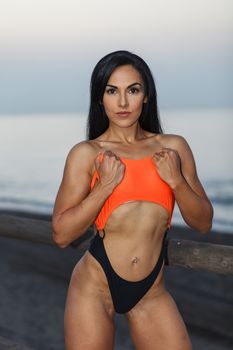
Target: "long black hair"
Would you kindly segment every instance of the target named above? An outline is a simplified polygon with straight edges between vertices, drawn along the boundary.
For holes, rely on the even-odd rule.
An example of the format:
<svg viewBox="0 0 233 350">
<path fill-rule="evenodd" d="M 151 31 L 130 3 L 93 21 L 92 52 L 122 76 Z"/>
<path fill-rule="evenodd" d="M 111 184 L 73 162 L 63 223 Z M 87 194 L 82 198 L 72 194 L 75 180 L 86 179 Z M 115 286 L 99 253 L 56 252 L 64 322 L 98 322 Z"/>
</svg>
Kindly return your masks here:
<svg viewBox="0 0 233 350">
<path fill-rule="evenodd" d="M 142 129 L 155 133 L 162 133 L 162 130 L 159 117 L 157 103 L 157 95 L 154 80 L 151 72 L 148 66 L 142 58 L 128 51 L 120 50 L 108 54 L 101 59 L 96 65 L 92 73 L 90 85 L 90 104 L 87 125 L 87 139 L 91 140 L 96 138 L 105 132 L 109 126 L 109 120 L 105 112 L 102 102 L 104 91 L 111 75 L 117 67 L 125 65 L 131 65 L 140 73 L 144 83 L 145 92 L 145 96 L 147 96 L 147 103 L 143 103 L 143 106 L 141 114 L 139 118 L 139 123 Z"/>
</svg>

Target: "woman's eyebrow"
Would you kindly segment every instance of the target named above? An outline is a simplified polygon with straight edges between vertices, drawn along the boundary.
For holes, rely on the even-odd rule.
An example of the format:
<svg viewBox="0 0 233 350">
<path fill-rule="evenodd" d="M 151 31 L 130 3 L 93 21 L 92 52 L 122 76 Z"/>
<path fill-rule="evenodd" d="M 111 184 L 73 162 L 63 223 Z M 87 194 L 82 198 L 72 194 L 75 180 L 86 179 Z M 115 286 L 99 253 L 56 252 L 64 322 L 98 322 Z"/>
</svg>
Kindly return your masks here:
<svg viewBox="0 0 233 350">
<path fill-rule="evenodd" d="M 135 85 L 139 85 L 142 86 L 142 84 L 137 82 L 134 83 L 129 85 L 127 88 L 129 88 Z M 119 87 L 109 84 L 105 85 L 113 88 L 117 88 Z"/>
</svg>

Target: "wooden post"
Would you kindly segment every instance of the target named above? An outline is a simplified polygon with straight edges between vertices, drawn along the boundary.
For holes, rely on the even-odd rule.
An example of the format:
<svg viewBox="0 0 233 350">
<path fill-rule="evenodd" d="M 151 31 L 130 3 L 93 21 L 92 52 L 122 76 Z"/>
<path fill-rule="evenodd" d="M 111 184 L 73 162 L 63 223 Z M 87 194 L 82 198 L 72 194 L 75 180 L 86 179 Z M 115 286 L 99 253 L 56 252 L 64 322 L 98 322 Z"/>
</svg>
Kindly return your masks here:
<svg viewBox="0 0 233 350">
<path fill-rule="evenodd" d="M 27 240 L 34 242 L 40 243 L 53 244 L 52 235 L 52 231 L 51 222 L 43 220 L 31 218 L 27 218 L 18 216 L 4 214 L 0 214 L 0 235 L 12 238 Z"/>
<path fill-rule="evenodd" d="M 168 246 L 168 261 L 169 265 L 201 270 L 224 274 L 233 274 L 233 246 L 229 246 L 209 243 L 203 243 L 192 241 L 186 240 L 170 239 Z"/>
</svg>

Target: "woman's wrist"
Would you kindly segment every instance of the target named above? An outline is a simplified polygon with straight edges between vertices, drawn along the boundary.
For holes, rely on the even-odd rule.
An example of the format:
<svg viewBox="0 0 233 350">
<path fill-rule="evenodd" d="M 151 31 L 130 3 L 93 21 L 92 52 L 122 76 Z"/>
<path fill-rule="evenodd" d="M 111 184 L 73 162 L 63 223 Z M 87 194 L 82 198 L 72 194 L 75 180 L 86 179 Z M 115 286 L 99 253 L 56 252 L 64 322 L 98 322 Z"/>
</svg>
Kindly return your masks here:
<svg viewBox="0 0 233 350">
<path fill-rule="evenodd" d="M 177 190 L 178 189 L 185 184 L 185 180 L 183 176 L 181 174 L 179 177 L 172 179 L 172 180 L 169 184 L 169 185 L 173 191 Z"/>
<path fill-rule="evenodd" d="M 111 195 L 114 189 L 112 186 L 113 185 L 108 184 L 104 184 L 99 181 L 98 181 L 95 187 L 97 191 L 99 191 L 105 198 L 105 196 L 107 197 Z"/>
</svg>

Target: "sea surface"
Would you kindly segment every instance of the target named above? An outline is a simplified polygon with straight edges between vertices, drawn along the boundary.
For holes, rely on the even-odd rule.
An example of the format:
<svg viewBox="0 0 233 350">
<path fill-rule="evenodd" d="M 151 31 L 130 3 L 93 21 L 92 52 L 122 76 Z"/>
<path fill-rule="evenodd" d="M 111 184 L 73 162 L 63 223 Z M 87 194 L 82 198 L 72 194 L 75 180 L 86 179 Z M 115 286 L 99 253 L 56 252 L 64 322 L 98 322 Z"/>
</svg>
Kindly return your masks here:
<svg viewBox="0 0 233 350">
<path fill-rule="evenodd" d="M 54 201 L 62 178 L 65 161 L 69 150 L 77 143 L 85 139 L 86 119 L 86 114 L 46 114 L 36 115 L 0 115 L 0 209 L 8 209 L 25 210 L 42 213 L 52 213 Z M 206 109 L 204 110 L 161 110 L 160 115 L 163 127 L 165 132 L 184 136 L 192 149 L 196 164 L 198 175 L 214 207 L 214 216 L 213 229 L 233 233 L 233 158 L 232 154 L 233 144 L 232 134 L 233 130 L 233 109 Z M 185 225 L 176 206 L 172 223 L 180 225 Z"/>
</svg>

